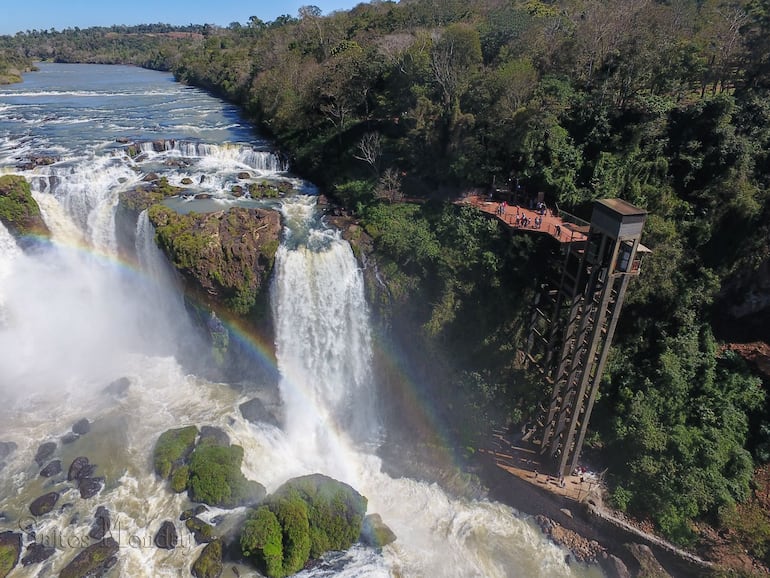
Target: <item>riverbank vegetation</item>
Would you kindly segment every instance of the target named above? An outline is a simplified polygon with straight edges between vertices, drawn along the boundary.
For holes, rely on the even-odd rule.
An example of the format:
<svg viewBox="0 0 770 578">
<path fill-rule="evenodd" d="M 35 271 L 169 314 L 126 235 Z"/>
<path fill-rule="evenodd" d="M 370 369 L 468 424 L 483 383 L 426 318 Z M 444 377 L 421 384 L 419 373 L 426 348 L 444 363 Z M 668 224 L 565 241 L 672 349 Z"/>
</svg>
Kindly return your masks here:
<svg viewBox="0 0 770 578">
<path fill-rule="evenodd" d="M 643 242 L 654 250 L 630 292 L 594 417 L 590 443 L 607 466 L 615 506 L 652 520 L 663 533 L 681 543 L 693 544 L 695 519 L 730 526 L 735 506 L 752 496 L 752 471 L 770 458 L 770 422 L 765 387 L 740 358 L 721 350 L 721 339 L 767 339 L 768 311 L 757 298 L 756 272 L 770 259 L 770 7 L 768 0 L 650 2 L 641 0 L 576 1 L 417 0 L 366 4 L 325 16 L 312 5 L 267 24 L 254 16 L 248 23 L 174 31 L 92 29 L 25 33 L 3 40 L 3 47 L 29 58 L 134 63 L 171 70 L 180 81 L 201 86 L 240 105 L 290 156 L 294 170 L 315 181 L 360 218 L 373 243 L 388 291 L 383 315 L 410 317 L 427 347 L 443 348 L 457 364 L 448 376 L 465 401 L 460 437 L 465 445 L 492 428 L 529 420 L 544 395 L 512 366 L 526 320 L 526 310 L 551 251 L 545 242 L 508 236 L 481 215 L 445 203 L 467 189 L 497 186 L 528 195 L 542 190 L 548 203 L 586 216 L 593 199 L 619 196 L 649 211 Z"/>
</svg>

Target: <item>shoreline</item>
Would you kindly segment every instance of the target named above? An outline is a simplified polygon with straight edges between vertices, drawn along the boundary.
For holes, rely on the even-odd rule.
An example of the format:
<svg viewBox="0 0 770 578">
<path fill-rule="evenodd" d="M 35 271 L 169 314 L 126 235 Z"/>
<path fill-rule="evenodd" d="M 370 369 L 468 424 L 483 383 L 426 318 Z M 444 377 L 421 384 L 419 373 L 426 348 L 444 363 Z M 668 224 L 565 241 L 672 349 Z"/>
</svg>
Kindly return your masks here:
<svg viewBox="0 0 770 578">
<path fill-rule="evenodd" d="M 591 499 L 581 502 L 570 496 L 570 489 L 555 491 L 560 487 L 556 479 L 541 473 L 535 478 L 536 469 L 530 473 L 514 472 L 500 463 L 500 455 L 493 449 L 481 450 L 471 463 L 488 491 L 488 498 L 503 503 L 526 515 L 532 516 L 544 532 L 554 543 L 569 550 L 579 563 L 598 564 L 609 578 L 635 576 L 643 569 L 655 565 L 674 578 L 701 578 L 711 572 L 713 565 L 668 543 L 659 537 L 644 532 L 614 516 Z M 639 553 L 639 546 L 649 548 L 650 554 Z M 590 493 L 582 495 L 585 500 Z"/>
</svg>

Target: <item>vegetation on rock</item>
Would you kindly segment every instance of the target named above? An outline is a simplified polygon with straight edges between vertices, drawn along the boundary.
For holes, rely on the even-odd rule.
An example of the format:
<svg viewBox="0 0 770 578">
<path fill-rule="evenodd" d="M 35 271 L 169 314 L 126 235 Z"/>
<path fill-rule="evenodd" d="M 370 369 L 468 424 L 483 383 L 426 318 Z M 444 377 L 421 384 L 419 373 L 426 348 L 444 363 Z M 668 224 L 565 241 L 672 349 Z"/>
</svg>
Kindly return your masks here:
<svg viewBox="0 0 770 578">
<path fill-rule="evenodd" d="M 361 219 L 373 242 L 385 291 L 370 289 L 381 318 L 412 340 L 416 369 L 426 376 L 439 366 L 442 386 L 420 392 L 446 417 L 462 410 L 463 420 L 453 419 L 456 446 L 472 449 L 488 430 L 530 422 L 548 391 L 512 363 L 527 321 L 527 305 L 554 255 L 547 241 L 507 236 L 483 216 L 440 204 L 464 190 L 495 185 L 520 193 L 520 201 L 542 190 L 549 204 L 586 216 L 592 199 L 618 196 L 649 211 L 643 242 L 653 250 L 638 280 L 632 282 L 587 442 L 609 469 L 607 477 L 616 506 L 652 519 L 665 534 L 685 544 L 693 539 L 693 520 L 716 521 L 749 494 L 753 467 L 770 459 L 769 400 L 743 363 L 720 348 L 726 295 L 742 293 L 735 277 L 750 278 L 770 257 L 770 65 L 770 6 L 766 0 L 740 0 L 727 7 L 721 3 L 630 3 L 599 1 L 418 1 L 367 3 L 323 17 L 312 11 L 266 23 L 255 18 L 246 25 L 188 31 L 196 37 L 148 39 L 147 30 L 101 29 L 55 33 L 33 31 L 3 40 L 4 46 L 40 57 L 105 58 L 112 50 L 127 62 L 144 48 L 144 62 L 172 70 L 179 80 L 205 87 L 241 105 L 293 158 L 293 168 L 329 190 Z M 744 338 L 767 339 L 762 324 L 749 333 L 746 316 L 731 315 L 728 329 Z M 178 232 L 183 243 L 176 262 L 199 256 L 198 240 Z M 253 292 L 231 290 L 232 306 L 247 309 Z M 403 196 L 432 200 L 419 205 L 383 202 Z"/>
<path fill-rule="evenodd" d="M 49 231 L 42 218 L 39 207 L 31 194 L 29 183 L 20 175 L 2 175 L 0 179 L 0 221 L 16 236 L 49 235 Z"/>
<path fill-rule="evenodd" d="M 22 544 L 22 535 L 8 531 L 6 532 L 0 532 L 0 578 L 5 578 L 15 567 L 18 563 L 20 556 Z"/>
<path fill-rule="evenodd" d="M 240 545 L 244 556 L 251 558 L 270 578 L 290 575 L 300 570 L 311 559 L 318 558 L 328 551 L 345 550 L 358 540 L 366 510 L 367 500 L 348 485 L 319 474 L 290 479 L 266 499 L 264 504 L 250 514 L 241 531 Z"/>
<path fill-rule="evenodd" d="M 280 219 L 277 213 L 260 209 L 233 208 L 226 212 L 203 214 L 192 213 L 180 214 L 165 206 L 156 204 L 149 209 L 149 217 L 155 227 L 158 243 L 176 267 L 186 277 L 193 281 L 207 297 L 224 306 L 237 315 L 246 316 L 254 312 L 260 295 L 265 289 L 272 266 L 280 232 Z"/>
<path fill-rule="evenodd" d="M 283 537 L 281 525 L 273 512 L 266 506 L 261 506 L 250 513 L 241 530 L 240 543 L 241 549 L 244 556 L 253 560 L 259 569 L 269 577 L 276 577 L 283 576 Z"/>
<path fill-rule="evenodd" d="M 111 537 L 108 537 L 83 549 L 59 574 L 60 578 L 85 578 L 89 576 L 95 576 L 104 575 L 117 561 L 115 557 L 119 550 L 119 545 L 116 540 Z"/>
<path fill-rule="evenodd" d="M 202 551 L 200 555 L 193 564 L 191 570 L 192 574 L 197 578 L 218 578 L 221 574 L 223 570 L 222 557 L 222 543 L 218 539 L 208 544 Z"/>
<path fill-rule="evenodd" d="M 189 496 L 192 501 L 205 503 L 209 505 L 227 508 L 231 508 L 261 501 L 265 494 L 265 488 L 255 481 L 247 480 L 240 470 L 243 457 L 243 448 L 237 445 L 225 446 L 210 444 L 200 444 L 195 448 L 190 459 L 188 488 Z"/>
<path fill-rule="evenodd" d="M 196 438 L 198 434 L 198 429 L 195 425 L 181 428 L 168 430 L 160 435 L 154 449 L 153 458 L 154 470 L 162 479 L 168 479 L 174 472 L 175 468 L 182 466 L 184 461 L 188 458 L 194 447 Z"/>
</svg>

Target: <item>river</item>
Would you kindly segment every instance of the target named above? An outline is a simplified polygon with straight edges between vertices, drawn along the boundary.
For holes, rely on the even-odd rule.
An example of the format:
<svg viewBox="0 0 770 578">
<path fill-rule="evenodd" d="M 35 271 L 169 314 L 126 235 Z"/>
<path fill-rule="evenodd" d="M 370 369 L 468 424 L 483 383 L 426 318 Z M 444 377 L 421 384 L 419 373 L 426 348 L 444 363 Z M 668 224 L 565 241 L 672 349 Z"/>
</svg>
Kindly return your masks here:
<svg viewBox="0 0 770 578">
<path fill-rule="evenodd" d="M 39 72 L 27 74 L 23 84 L 0 88 L 0 172 L 25 175 L 54 238 L 49 246 L 23 253 L 0 224 L 0 440 L 17 444 L 0 471 L 0 532 L 32 525 L 38 541 L 53 544 L 58 551 L 45 562 L 15 569 L 10 576 L 55 576 L 89 541 L 87 537 L 96 507 L 104 504 L 113 514 L 113 535 L 122 547 L 110 576 L 145 577 L 186 575 L 200 548 L 179 522 L 180 546 L 170 552 L 153 547 L 152 537 L 165 519 L 175 520 L 189 504 L 184 495 L 174 495 L 152 472 L 150 458 L 157 436 L 167 429 L 189 424 L 218 426 L 245 450 L 243 473 L 273 490 L 289 478 L 318 471 L 351 484 L 369 499 L 368 512 L 378 512 L 399 538 L 380 551 L 357 545 L 300 574 L 304 576 L 505 577 L 599 577 L 599 570 L 565 562 L 566 552 L 550 543 L 531 520 L 499 502 L 451 498 L 438 485 L 385 475 L 374 451 L 384 427 L 378 419 L 369 317 L 361 272 L 349 245 L 323 223 L 316 206 L 313 185 L 298 178 L 233 107 L 199 90 L 175 83 L 169 74 L 121 66 L 42 64 Z M 140 182 L 150 171 L 166 177 L 171 184 L 187 183 L 188 195 L 169 202 L 178 210 L 217 211 L 233 205 L 268 206 L 281 210 L 286 231 L 277 255 L 271 293 L 280 399 L 286 417 L 282 427 L 250 423 L 241 416 L 237 405 L 270 388 L 256 377 L 236 386 L 210 381 L 186 362 L 200 345 L 169 266 L 154 245 L 152 228 L 143 214 L 136 224 L 136 260 L 126 260 L 119 246 L 115 217 L 119 192 Z M 40 443 L 53 440 L 65 468 L 76 455 L 87 455 L 106 479 L 102 492 L 85 501 L 60 477 L 41 478 L 33 458 Z M 296 192 L 275 202 L 232 195 L 245 170 L 255 180 L 289 181 Z M 29 502 L 52 488 L 63 492 L 60 511 L 35 519 L 29 515 Z M 60 442 L 75 421 L 85 417 L 92 422 L 92 431 L 70 444 Z M 125 376 L 131 383 L 124 396 L 107 393 L 104 386 Z M 253 568 L 227 563 L 224 576 L 257 576 Z M 128 156 L 127 143 L 139 143 L 142 155 Z M 215 522 L 226 512 L 212 508 L 204 518 Z"/>
</svg>

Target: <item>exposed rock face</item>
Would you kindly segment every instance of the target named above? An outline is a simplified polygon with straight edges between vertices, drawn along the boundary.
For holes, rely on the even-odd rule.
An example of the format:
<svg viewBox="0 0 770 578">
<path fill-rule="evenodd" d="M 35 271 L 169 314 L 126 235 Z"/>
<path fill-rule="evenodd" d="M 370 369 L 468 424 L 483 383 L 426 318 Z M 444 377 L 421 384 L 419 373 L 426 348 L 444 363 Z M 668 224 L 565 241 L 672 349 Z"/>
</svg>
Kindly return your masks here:
<svg viewBox="0 0 770 578">
<path fill-rule="evenodd" d="M 597 542 L 592 540 L 587 539 L 573 531 L 563 527 L 545 516 L 539 515 L 534 518 L 538 524 L 546 535 L 555 543 L 569 549 L 577 560 L 583 562 L 596 562 L 602 557 L 605 552 L 603 547 Z"/>
<path fill-rule="evenodd" d="M 71 464 L 68 473 L 67 479 L 70 481 L 76 480 L 80 478 L 84 469 L 88 470 L 89 464 L 90 466 L 88 457 L 81 456 L 75 458 Z"/>
<path fill-rule="evenodd" d="M 77 422 L 72 426 L 72 432 L 79 435 L 84 435 L 90 432 L 91 426 L 90 422 L 85 417 Z"/>
<path fill-rule="evenodd" d="M 8 531 L 0 533 L 0 578 L 5 578 L 18 563 L 22 546 L 22 535 Z"/>
<path fill-rule="evenodd" d="M 116 397 L 123 397 L 126 395 L 131 384 L 130 379 L 126 377 L 122 377 L 114 381 L 104 388 L 104 391 Z"/>
<path fill-rule="evenodd" d="M 67 432 L 61 439 L 61 443 L 67 445 L 73 443 L 78 440 L 80 436 L 77 434 L 73 432 Z"/>
<path fill-rule="evenodd" d="M 21 561 L 22 566 L 27 566 L 45 561 L 55 553 L 55 548 L 34 542 L 27 546 L 25 554 Z"/>
<path fill-rule="evenodd" d="M 636 574 L 648 578 L 672 578 L 660 564 L 649 547 L 645 545 L 637 544 L 628 544 L 624 547 L 628 549 L 639 564 L 639 572 Z"/>
<path fill-rule="evenodd" d="M 55 442 L 45 442 L 39 446 L 34 459 L 37 464 L 42 467 L 45 462 L 52 456 L 56 449 L 57 445 Z"/>
<path fill-rule="evenodd" d="M 11 233 L 17 238 L 31 236 L 43 236 L 48 237 L 50 233 L 41 215 L 39 207 L 32 197 L 29 185 L 23 177 L 16 175 L 5 175 L 0 177 L 0 220 Z"/>
<path fill-rule="evenodd" d="M 153 205 L 148 213 L 156 231 L 160 248 L 198 293 L 214 306 L 223 306 L 233 313 L 244 316 L 252 312 L 257 302 L 257 297 L 266 289 L 279 243 L 281 229 L 280 216 L 276 211 L 236 207 L 224 212 L 182 215 L 163 205 Z"/>
<path fill-rule="evenodd" d="M 95 540 L 102 540 L 109 531 L 111 526 L 111 520 L 109 511 L 103 506 L 99 506 L 95 514 L 95 518 L 88 536 Z"/>
<path fill-rule="evenodd" d="M 166 520 L 168 521 L 164 521 L 154 538 L 154 543 L 158 548 L 170 550 L 174 549 L 178 544 L 178 536 L 176 527 L 172 521 Z"/>
<path fill-rule="evenodd" d="M 51 492 L 39 497 L 32 502 L 29 507 L 31 513 L 35 516 L 40 516 L 48 513 L 53 510 L 60 496 L 58 492 Z"/>
<path fill-rule="evenodd" d="M 186 520 L 185 524 L 188 530 L 193 534 L 195 541 L 199 544 L 208 543 L 214 540 L 213 531 L 213 527 L 197 517 L 192 517 Z"/>
<path fill-rule="evenodd" d="M 62 467 L 61 460 L 56 459 L 52 461 L 47 465 L 40 471 L 40 476 L 48 478 L 58 474 L 62 472 Z"/>
<path fill-rule="evenodd" d="M 221 575 L 223 570 L 222 557 L 222 544 L 219 540 L 215 540 L 206 546 L 199 557 L 193 564 L 191 570 L 192 574 L 197 578 L 217 578 Z"/>
<path fill-rule="evenodd" d="M 88 547 L 78 554 L 60 573 L 60 578 L 81 578 L 102 576 L 117 563 L 117 559 L 116 555 L 119 549 L 119 544 L 112 538 L 107 538 Z"/>
<path fill-rule="evenodd" d="M 81 498 L 88 499 L 98 494 L 104 485 L 105 479 L 102 477 L 85 477 L 79 479 L 78 486 Z"/>
<path fill-rule="evenodd" d="M 250 422 L 256 424 L 261 422 L 277 426 L 279 426 L 278 420 L 276 418 L 265 406 L 263 402 L 258 398 L 255 398 L 243 403 L 238 407 L 243 417 Z"/>
<path fill-rule="evenodd" d="M 230 439 L 227 433 L 221 429 L 213 426 L 201 426 L 199 443 L 208 443 L 216 445 L 225 446 L 225 447 L 230 445 Z"/>
<path fill-rule="evenodd" d="M 380 514 L 371 514 L 365 516 L 361 532 L 361 541 L 365 544 L 375 548 L 381 548 L 395 541 L 397 538 L 393 532 L 382 520 Z"/>
</svg>

